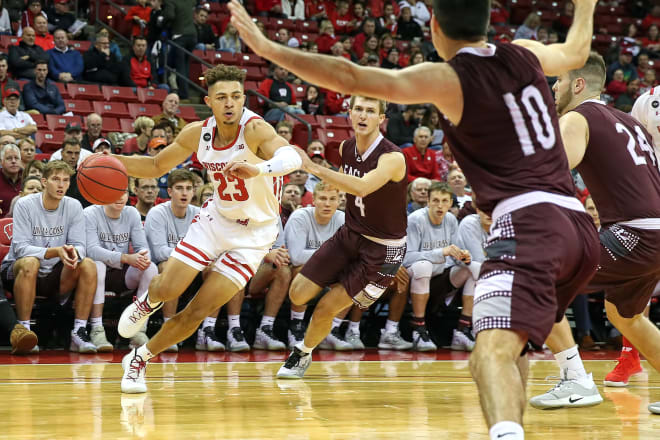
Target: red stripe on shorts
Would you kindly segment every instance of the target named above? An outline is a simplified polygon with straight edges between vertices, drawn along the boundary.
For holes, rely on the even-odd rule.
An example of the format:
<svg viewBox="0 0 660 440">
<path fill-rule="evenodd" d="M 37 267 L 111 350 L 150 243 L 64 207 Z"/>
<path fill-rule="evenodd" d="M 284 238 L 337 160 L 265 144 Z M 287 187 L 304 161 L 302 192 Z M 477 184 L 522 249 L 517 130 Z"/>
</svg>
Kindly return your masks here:
<svg viewBox="0 0 660 440">
<path fill-rule="evenodd" d="M 208 266 L 209 262 L 202 261 L 197 258 L 189 253 L 181 249 L 177 246 L 176 248 L 175 246 L 175 251 L 198 263 L 204 266 Z"/>
<path fill-rule="evenodd" d="M 190 245 L 182 240 L 180 243 L 180 245 L 185 247 L 189 249 L 190 251 L 194 252 L 200 256 L 203 260 L 207 261 L 207 262 L 211 260 L 207 255 L 198 249 L 191 245 Z"/>
<path fill-rule="evenodd" d="M 232 269 L 237 273 L 239 274 L 245 279 L 246 283 L 249 281 L 249 277 L 236 266 L 225 260 L 222 260 L 221 263 L 224 264 Z"/>
<path fill-rule="evenodd" d="M 240 262 L 234 258 L 231 257 L 231 255 L 227 254 L 224 256 L 234 263 L 241 266 L 247 270 L 251 277 L 255 276 L 254 275 L 254 273 L 252 270 L 249 266 L 245 264 Z"/>
</svg>

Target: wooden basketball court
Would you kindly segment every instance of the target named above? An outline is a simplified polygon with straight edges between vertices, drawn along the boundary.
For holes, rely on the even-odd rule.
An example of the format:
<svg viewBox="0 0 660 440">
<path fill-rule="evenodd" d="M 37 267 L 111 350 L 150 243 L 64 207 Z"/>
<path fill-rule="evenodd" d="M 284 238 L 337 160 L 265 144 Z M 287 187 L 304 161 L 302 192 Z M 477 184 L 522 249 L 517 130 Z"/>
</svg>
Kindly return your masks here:
<svg viewBox="0 0 660 440">
<path fill-rule="evenodd" d="M 215 354 L 191 352 L 162 356 L 150 364 L 147 373 L 149 392 L 145 395 L 121 395 L 119 385 L 122 372 L 119 362 L 124 352 L 105 355 L 86 356 L 57 351 L 29 357 L 0 356 L 0 414 L 2 439 L 119 439 L 138 438 L 163 439 L 284 439 L 288 440 L 321 439 L 431 439 L 435 440 L 488 439 L 487 430 L 481 415 L 476 388 L 470 376 L 465 354 L 441 351 L 436 354 L 404 353 L 369 350 L 365 352 L 343 354 L 324 352 L 317 353 L 304 381 L 279 381 L 274 376 L 284 357 L 284 353 Z M 527 406 L 525 425 L 528 439 L 613 440 L 660 439 L 660 416 L 650 414 L 646 408 L 650 401 L 660 400 L 660 376 L 644 361 L 644 368 L 650 373 L 639 376 L 628 389 L 600 388 L 605 401 L 597 407 L 567 410 L 541 411 Z M 528 395 L 544 392 L 554 384 L 554 380 L 545 380 L 546 376 L 558 374 L 554 361 L 546 353 L 532 355 Z M 599 383 L 614 364 L 611 354 L 599 353 L 585 363 Z"/>
</svg>

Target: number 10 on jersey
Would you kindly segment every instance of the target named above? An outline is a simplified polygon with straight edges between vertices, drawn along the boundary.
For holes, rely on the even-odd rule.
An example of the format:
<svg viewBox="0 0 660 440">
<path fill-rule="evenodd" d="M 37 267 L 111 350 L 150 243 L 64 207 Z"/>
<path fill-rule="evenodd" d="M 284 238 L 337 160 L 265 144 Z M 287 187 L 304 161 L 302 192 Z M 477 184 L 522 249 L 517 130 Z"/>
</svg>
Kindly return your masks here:
<svg viewBox="0 0 660 440">
<path fill-rule="evenodd" d="M 220 172 L 218 172 L 213 174 L 213 178 L 220 183 L 217 188 L 217 192 L 220 199 L 224 201 L 244 201 L 248 199 L 249 195 L 243 179 L 227 176 Z M 228 185 L 232 183 L 231 187 Z"/>
</svg>

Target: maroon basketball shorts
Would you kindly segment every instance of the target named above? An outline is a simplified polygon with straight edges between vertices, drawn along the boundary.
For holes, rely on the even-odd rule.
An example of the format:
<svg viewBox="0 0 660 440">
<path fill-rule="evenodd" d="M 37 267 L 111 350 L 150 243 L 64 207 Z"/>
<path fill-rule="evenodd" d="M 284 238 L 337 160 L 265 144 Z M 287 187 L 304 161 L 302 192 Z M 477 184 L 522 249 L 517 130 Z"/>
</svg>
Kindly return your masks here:
<svg viewBox="0 0 660 440">
<path fill-rule="evenodd" d="M 337 283 L 341 283 L 355 304 L 365 310 L 382 295 L 392 282 L 403 260 L 406 249 L 405 241 L 401 246 L 389 246 L 377 243 L 348 228 L 344 225 L 327 241 L 316 251 L 303 267 L 301 274 L 321 287 L 329 286 Z"/>
<path fill-rule="evenodd" d="M 600 232 L 601 252 L 598 270 L 586 288 L 590 292 L 604 290 L 606 299 L 615 305 L 620 315 L 630 318 L 643 312 L 653 293 L 656 285 L 660 279 L 660 229 L 641 229 L 615 224 L 603 228 Z"/>
<path fill-rule="evenodd" d="M 598 238 L 592 219 L 584 212 L 561 207 L 551 203 L 538 203 L 506 213 L 494 219 L 486 246 L 487 260 L 483 263 L 475 292 L 473 318 L 475 332 L 492 329 L 507 329 L 525 332 L 530 340 L 541 346 L 550 332 L 554 323 L 559 321 L 577 293 L 582 291 L 595 272 L 599 257 Z"/>
</svg>

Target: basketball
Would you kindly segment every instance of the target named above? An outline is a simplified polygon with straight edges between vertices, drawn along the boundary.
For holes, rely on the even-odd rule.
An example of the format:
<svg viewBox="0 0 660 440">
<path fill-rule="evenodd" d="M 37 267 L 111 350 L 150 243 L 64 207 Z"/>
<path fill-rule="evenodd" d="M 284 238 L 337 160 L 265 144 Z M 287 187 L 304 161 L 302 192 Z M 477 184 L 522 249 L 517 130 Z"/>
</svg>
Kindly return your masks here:
<svg viewBox="0 0 660 440">
<path fill-rule="evenodd" d="M 108 155 L 94 155 L 89 157 L 80 164 L 77 174 L 77 182 L 79 191 L 85 199 L 94 204 L 108 204 L 117 201 L 127 189 L 128 185 L 128 177 L 127 172 L 123 164 L 117 159 Z"/>
</svg>

